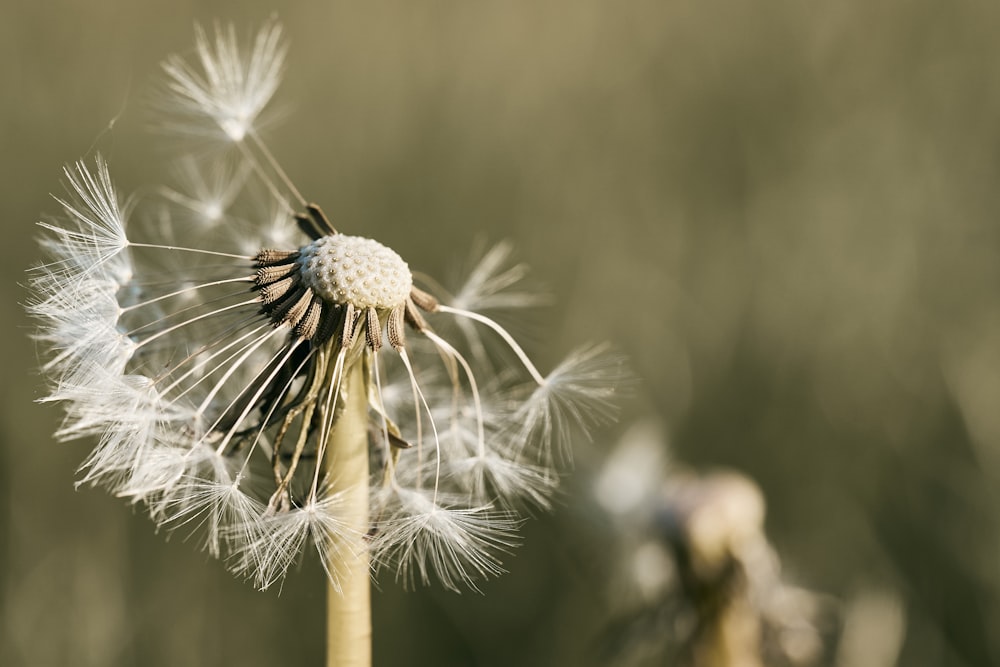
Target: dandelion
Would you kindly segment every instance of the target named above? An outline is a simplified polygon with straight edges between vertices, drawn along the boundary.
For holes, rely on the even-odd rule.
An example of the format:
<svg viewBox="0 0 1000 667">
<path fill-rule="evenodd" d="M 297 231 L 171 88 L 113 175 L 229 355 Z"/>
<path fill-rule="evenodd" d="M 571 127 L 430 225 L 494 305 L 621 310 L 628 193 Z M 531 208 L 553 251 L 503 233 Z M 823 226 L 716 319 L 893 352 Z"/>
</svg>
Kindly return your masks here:
<svg viewBox="0 0 1000 667">
<path fill-rule="evenodd" d="M 166 529 L 198 532 L 206 549 L 263 590 L 279 582 L 308 545 L 317 551 L 330 581 L 331 642 L 367 622 L 368 570 L 389 569 L 407 583 L 438 581 L 454 590 L 503 571 L 502 557 L 516 546 L 521 512 L 548 505 L 571 439 L 609 416 L 621 362 L 604 348 L 585 348 L 545 376 L 505 328 L 484 312 L 532 305 L 538 298 L 523 286 L 524 268 L 511 262 L 506 244 L 486 253 L 466 284 L 449 294 L 431 279 L 417 280 L 403 256 L 377 240 L 337 231 L 320 208 L 304 199 L 268 150 L 255 124 L 277 87 L 285 55 L 280 26 L 272 21 L 245 48 L 232 27 L 198 30 L 194 63 L 174 55 L 165 62 L 168 129 L 200 137 L 212 130 L 232 146 L 227 156 L 185 156 L 179 160 L 177 187 L 154 188 L 142 200 L 122 200 L 104 158 L 67 167 L 61 217 L 42 223 L 48 260 L 33 271 L 29 309 L 39 323 L 37 338 L 51 351 L 44 368 L 53 385 L 48 398 L 67 407 L 59 438 L 97 437 L 98 445 L 81 467 L 81 479 L 147 508 L 152 519 Z"/>
</svg>

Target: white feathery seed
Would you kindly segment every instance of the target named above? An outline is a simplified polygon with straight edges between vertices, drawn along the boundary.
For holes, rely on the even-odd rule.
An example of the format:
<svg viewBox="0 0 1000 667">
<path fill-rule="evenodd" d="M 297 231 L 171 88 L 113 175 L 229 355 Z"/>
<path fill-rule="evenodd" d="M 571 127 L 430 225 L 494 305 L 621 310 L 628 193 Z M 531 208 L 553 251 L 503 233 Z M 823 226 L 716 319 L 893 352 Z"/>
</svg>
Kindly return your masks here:
<svg viewBox="0 0 1000 667">
<path fill-rule="evenodd" d="M 453 499 L 455 504 L 441 504 L 449 499 L 440 498 L 436 501 L 420 491 L 396 488 L 388 499 L 389 513 L 372 544 L 374 559 L 379 568 L 389 567 L 395 570 L 397 578 L 410 586 L 416 583 L 428 584 L 434 575 L 445 588 L 458 592 L 462 583 L 476 590 L 474 581 L 495 576 L 504 573 L 501 555 L 517 547 L 517 532 L 520 522 L 513 514 L 495 510 L 488 506 L 467 506 L 461 497 Z"/>
<path fill-rule="evenodd" d="M 236 162 L 227 156 L 206 158 L 184 155 L 172 171 L 177 187 L 160 187 L 160 195 L 173 204 L 178 211 L 187 213 L 190 220 L 196 224 L 211 226 L 230 222 L 229 209 L 237 199 L 250 174 L 250 166 L 244 162 Z"/>
<path fill-rule="evenodd" d="M 212 36 L 202 26 L 195 26 L 197 66 L 177 55 L 171 56 L 163 64 L 166 80 L 167 94 L 163 95 L 161 102 L 173 117 L 165 125 L 165 129 L 182 135 L 211 136 L 220 130 L 229 141 L 240 142 L 251 132 L 258 117 L 275 92 L 280 82 L 286 50 L 282 37 L 282 27 L 274 20 L 259 30 L 250 49 L 240 45 L 234 25 L 216 25 Z"/>
</svg>

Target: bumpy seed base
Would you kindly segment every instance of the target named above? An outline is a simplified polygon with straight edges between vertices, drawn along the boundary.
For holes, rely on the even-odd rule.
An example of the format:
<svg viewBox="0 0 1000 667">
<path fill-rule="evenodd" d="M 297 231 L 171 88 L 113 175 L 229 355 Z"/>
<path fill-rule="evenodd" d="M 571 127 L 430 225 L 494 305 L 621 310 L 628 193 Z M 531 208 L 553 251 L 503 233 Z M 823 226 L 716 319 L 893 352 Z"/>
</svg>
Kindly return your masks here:
<svg viewBox="0 0 1000 667">
<path fill-rule="evenodd" d="M 407 265 L 397 253 L 376 241 L 366 238 L 338 234 L 323 237 L 302 248 L 298 262 L 303 283 L 325 300 L 341 304 L 351 304 L 358 308 L 394 308 L 405 303 L 412 287 L 412 275 Z"/>
</svg>

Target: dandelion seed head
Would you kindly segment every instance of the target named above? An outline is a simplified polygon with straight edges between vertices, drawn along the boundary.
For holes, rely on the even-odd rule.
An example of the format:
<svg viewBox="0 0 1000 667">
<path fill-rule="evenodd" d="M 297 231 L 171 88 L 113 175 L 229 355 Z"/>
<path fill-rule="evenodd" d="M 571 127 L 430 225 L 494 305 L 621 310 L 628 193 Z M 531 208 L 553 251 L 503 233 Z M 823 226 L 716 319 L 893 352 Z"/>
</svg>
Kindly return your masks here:
<svg viewBox="0 0 1000 667">
<path fill-rule="evenodd" d="M 436 581 L 453 590 L 502 573 L 501 555 L 516 546 L 520 512 L 547 507 L 560 481 L 556 466 L 570 436 L 610 416 L 616 363 L 600 348 L 587 348 L 547 375 L 538 370 L 510 332 L 482 311 L 517 311 L 540 301 L 506 243 L 480 255 L 465 285 L 449 294 L 433 277 L 420 273 L 421 290 L 402 255 L 373 239 L 340 233 L 317 205 L 305 200 L 254 127 L 278 85 L 285 52 L 279 25 L 271 21 L 249 45 L 241 44 L 231 26 L 197 30 L 194 58 L 171 57 L 165 62 L 168 127 L 194 136 L 221 135 L 241 145 L 225 156 L 184 155 L 172 169 L 174 185 L 142 188 L 146 196 L 122 201 L 103 158 L 67 167 L 61 216 L 46 222 L 41 244 L 51 260 L 34 271 L 27 308 L 39 323 L 35 338 L 50 351 L 42 366 L 53 386 L 44 401 L 60 401 L 67 408 L 57 438 L 97 438 L 96 446 L 80 468 L 81 482 L 102 485 L 114 494 L 147 508 L 152 519 L 167 530 L 197 532 L 203 547 L 263 589 L 281 581 L 308 543 L 315 548 L 335 589 L 345 576 L 368 576 L 368 558 L 410 583 Z M 362 554 L 362 568 L 343 565 Z"/>
<path fill-rule="evenodd" d="M 358 308 L 393 308 L 404 304 L 412 288 L 412 276 L 407 265 L 396 252 L 372 239 L 339 234 L 322 237 L 301 249 L 299 263 L 305 284 L 326 300 L 340 304 L 351 304 Z"/>
</svg>

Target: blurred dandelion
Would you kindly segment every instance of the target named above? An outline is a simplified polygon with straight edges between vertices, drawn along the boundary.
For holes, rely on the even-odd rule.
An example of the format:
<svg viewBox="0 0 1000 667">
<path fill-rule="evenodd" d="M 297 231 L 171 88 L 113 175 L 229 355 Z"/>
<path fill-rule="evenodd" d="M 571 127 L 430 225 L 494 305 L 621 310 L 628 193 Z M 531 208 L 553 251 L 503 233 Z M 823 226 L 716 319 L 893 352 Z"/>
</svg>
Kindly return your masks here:
<svg viewBox="0 0 1000 667">
<path fill-rule="evenodd" d="M 808 667 L 822 664 L 833 643 L 835 604 L 830 597 L 790 584 L 781 569 L 780 558 L 764 532 L 765 505 L 763 493 L 754 481 L 740 473 L 721 471 L 699 474 L 668 458 L 664 436 L 657 425 L 642 421 L 630 428 L 605 462 L 595 480 L 594 493 L 600 507 L 616 522 L 618 562 L 609 597 L 617 610 L 612 611 L 604 643 L 608 661 L 620 665 L 673 664 L 691 667 L 754 667 L 762 665 Z"/>
<path fill-rule="evenodd" d="M 318 551 L 333 590 L 330 614 L 356 615 L 358 607 L 337 607 L 339 597 L 365 609 L 369 568 L 389 568 L 407 582 L 438 580 L 450 590 L 502 572 L 501 556 L 516 544 L 520 511 L 546 506 L 558 482 L 557 465 L 569 458 L 569 438 L 610 417 L 621 362 L 603 346 L 580 349 L 547 376 L 539 371 L 511 335 L 484 311 L 533 305 L 538 297 L 523 286 L 524 267 L 511 262 L 507 245 L 488 252 L 450 301 L 432 280 L 420 289 L 403 257 L 375 240 L 339 233 L 319 208 L 303 198 L 262 141 L 256 124 L 278 85 L 286 51 L 279 24 L 270 22 L 245 47 L 231 26 L 197 31 L 194 63 L 174 55 L 165 61 L 161 103 L 165 129 L 190 137 L 212 137 L 229 142 L 222 155 L 183 155 L 175 169 L 176 183 L 142 200 L 122 200 L 103 158 L 66 167 L 62 216 L 42 223 L 49 261 L 34 271 L 29 309 L 39 322 L 37 336 L 52 352 L 43 369 L 53 382 L 49 401 L 61 401 L 67 410 L 59 438 L 98 437 L 98 445 L 81 468 L 81 482 L 102 485 L 120 497 L 145 505 L 158 526 L 198 531 L 206 549 L 263 589 L 280 581 L 308 544 Z M 461 335 L 449 341 L 434 326 L 454 317 Z M 493 351 L 504 347 L 517 366 L 506 367 Z"/>
</svg>

